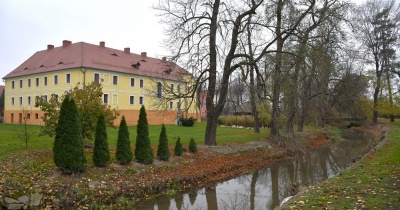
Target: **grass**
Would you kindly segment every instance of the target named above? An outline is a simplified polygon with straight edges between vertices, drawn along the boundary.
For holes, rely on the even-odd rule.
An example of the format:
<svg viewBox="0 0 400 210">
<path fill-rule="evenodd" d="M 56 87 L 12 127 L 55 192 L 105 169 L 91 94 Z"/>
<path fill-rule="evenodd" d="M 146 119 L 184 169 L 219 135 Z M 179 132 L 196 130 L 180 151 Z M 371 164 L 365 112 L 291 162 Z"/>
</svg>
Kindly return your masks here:
<svg viewBox="0 0 400 210">
<path fill-rule="evenodd" d="M 341 172 L 338 176 L 323 182 L 315 186 L 296 196 L 284 209 L 400 209 L 400 122 L 391 125 L 387 138 L 387 142 L 381 147 L 374 152 L 368 155 L 362 160 L 356 164 L 349 170 Z"/>
<path fill-rule="evenodd" d="M 0 124 L 0 158 L 23 151 L 36 150 L 51 150 L 52 148 L 54 137 L 44 136 L 38 137 L 41 126 L 33 125 L 28 125 L 28 131 L 34 133 L 28 143 L 28 148 L 25 147 L 25 142 L 21 139 L 17 139 L 17 133 L 23 131 L 23 125 L 13 124 Z M 198 146 L 204 143 L 204 137 L 206 122 L 202 122 L 200 123 L 196 123 L 194 127 L 183 127 L 172 125 L 166 125 L 167 134 L 170 145 L 174 145 L 179 135 L 183 145 L 189 145 L 190 138 L 194 138 Z M 222 127 L 218 127 L 217 132 L 217 143 L 222 144 L 234 142 L 244 142 L 258 140 L 265 138 L 268 134 L 268 129 L 262 129 L 260 134 L 255 134 L 252 129 L 245 129 Z M 161 125 L 149 125 L 149 134 L 152 145 L 158 145 L 158 141 L 161 130 Z M 118 128 L 107 128 L 109 145 L 116 145 L 118 132 Z M 130 139 L 133 147 L 136 139 L 136 126 L 129 126 Z"/>
</svg>

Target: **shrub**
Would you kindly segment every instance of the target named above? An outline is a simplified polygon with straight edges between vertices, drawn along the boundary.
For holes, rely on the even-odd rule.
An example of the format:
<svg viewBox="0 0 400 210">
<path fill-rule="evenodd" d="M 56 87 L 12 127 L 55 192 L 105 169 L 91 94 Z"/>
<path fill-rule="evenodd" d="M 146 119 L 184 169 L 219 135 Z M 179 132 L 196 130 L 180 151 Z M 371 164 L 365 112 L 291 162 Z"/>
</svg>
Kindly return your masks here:
<svg viewBox="0 0 400 210">
<path fill-rule="evenodd" d="M 183 148 L 182 144 L 180 140 L 180 137 L 178 137 L 178 138 L 175 145 L 174 152 L 175 156 L 182 156 L 183 152 Z"/>
<path fill-rule="evenodd" d="M 149 136 L 147 115 L 144 106 L 142 106 L 140 110 L 138 122 L 137 127 L 137 135 L 136 139 L 135 156 L 136 160 L 140 163 L 149 164 L 153 163 L 153 151 L 151 147 Z"/>
<path fill-rule="evenodd" d="M 105 166 L 110 159 L 109 145 L 108 144 L 106 126 L 105 120 L 103 114 L 100 114 L 99 119 L 98 117 L 96 128 L 94 145 L 93 152 L 93 159 L 94 165 L 98 167 L 102 167 Z"/>
<path fill-rule="evenodd" d="M 166 129 L 164 124 L 162 124 L 161 133 L 160 132 L 159 143 L 157 153 L 159 160 L 168 161 L 170 157 L 170 154 L 168 146 L 168 140 L 166 132 Z"/>
<path fill-rule="evenodd" d="M 189 145 L 189 151 L 192 153 L 196 153 L 198 149 L 197 150 L 197 146 L 193 138 L 191 138 Z"/>
<path fill-rule="evenodd" d="M 86 167 L 87 167 L 85 154 L 84 143 L 83 138 L 81 134 L 81 128 L 79 116 L 77 107 L 75 101 L 67 95 L 64 99 L 61 106 L 60 111 L 60 117 L 56 126 L 55 130 L 56 134 L 53 149 L 54 161 L 55 165 L 61 169 L 63 173 L 68 174 L 85 171 Z"/>
<path fill-rule="evenodd" d="M 220 116 L 218 119 L 218 123 L 221 125 L 230 126 L 234 125 L 246 127 L 254 127 L 254 120 L 253 116 L 249 116 L 243 115 L 245 116 Z M 259 118 L 259 125 L 262 126 L 268 126 L 268 122 L 269 118 L 264 115 L 260 115 Z"/>
<path fill-rule="evenodd" d="M 197 119 L 192 117 L 188 118 L 182 117 L 180 119 L 182 126 L 190 127 L 194 126 L 194 125 L 197 120 Z"/>
<path fill-rule="evenodd" d="M 117 143 L 116 156 L 117 161 L 122 165 L 126 165 L 130 163 L 132 161 L 133 157 L 130 140 L 129 137 L 129 132 L 124 115 L 122 118 L 120 122 L 120 126 L 119 126 Z"/>
</svg>

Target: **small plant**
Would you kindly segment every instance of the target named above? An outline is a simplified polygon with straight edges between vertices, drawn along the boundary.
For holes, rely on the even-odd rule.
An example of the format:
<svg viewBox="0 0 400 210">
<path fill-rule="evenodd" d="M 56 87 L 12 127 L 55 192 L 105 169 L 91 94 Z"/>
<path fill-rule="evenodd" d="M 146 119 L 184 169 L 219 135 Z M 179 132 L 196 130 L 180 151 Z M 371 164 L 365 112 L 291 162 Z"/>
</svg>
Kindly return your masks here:
<svg viewBox="0 0 400 210">
<path fill-rule="evenodd" d="M 168 161 L 170 157 L 170 154 L 168 146 L 168 140 L 166 132 L 166 129 L 164 124 L 162 124 L 162 127 L 159 139 L 159 143 L 157 153 L 158 159 L 164 161 Z"/>
<path fill-rule="evenodd" d="M 119 126 L 117 143 L 116 156 L 117 161 L 122 165 L 126 165 L 130 163 L 132 161 L 133 157 L 130 140 L 129 137 L 129 132 L 124 115 L 122 118 L 120 122 L 120 126 Z"/>
<path fill-rule="evenodd" d="M 196 118 L 191 117 L 189 118 L 181 117 L 180 120 L 182 124 L 182 126 L 191 127 L 193 127 L 195 123 L 197 120 Z"/>
<path fill-rule="evenodd" d="M 183 148 L 182 144 L 180 140 L 180 137 L 178 137 L 178 138 L 175 145 L 174 152 L 175 156 L 182 156 L 183 152 Z"/>
<path fill-rule="evenodd" d="M 189 151 L 192 153 L 196 153 L 198 151 L 196 143 L 192 137 L 189 144 Z"/>
</svg>

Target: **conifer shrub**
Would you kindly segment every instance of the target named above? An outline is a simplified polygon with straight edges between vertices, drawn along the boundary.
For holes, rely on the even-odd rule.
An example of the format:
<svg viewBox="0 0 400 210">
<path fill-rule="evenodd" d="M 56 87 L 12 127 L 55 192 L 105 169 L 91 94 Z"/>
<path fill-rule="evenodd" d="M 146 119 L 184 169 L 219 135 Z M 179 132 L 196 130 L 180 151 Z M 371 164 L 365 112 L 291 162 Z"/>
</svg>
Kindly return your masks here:
<svg viewBox="0 0 400 210">
<path fill-rule="evenodd" d="M 182 156 L 183 152 L 183 148 L 182 144 L 180 140 L 180 137 L 178 137 L 178 138 L 175 145 L 174 152 L 175 156 Z"/>
<path fill-rule="evenodd" d="M 100 167 L 104 167 L 110 159 L 109 145 L 108 144 L 106 126 L 105 119 L 103 114 L 100 114 L 100 115 L 97 121 L 96 128 L 94 145 L 93 150 L 93 161 L 95 166 Z"/>
<path fill-rule="evenodd" d="M 132 161 L 133 157 L 130 140 L 129 137 L 129 132 L 126 121 L 124 116 L 123 115 L 120 124 L 118 134 L 117 145 L 116 154 L 116 158 L 120 165 L 126 165 L 128 164 Z"/>
<path fill-rule="evenodd" d="M 86 163 L 84 144 L 83 138 L 81 132 L 81 127 L 80 123 L 79 114 L 75 101 L 67 95 L 64 99 L 61 106 L 60 111 L 60 117 L 56 126 L 55 133 L 56 131 L 55 139 L 53 147 L 53 157 L 55 165 L 60 168 L 63 173 L 68 174 L 76 173 L 85 171 L 87 166 Z"/>
<path fill-rule="evenodd" d="M 168 145 L 168 140 L 166 132 L 166 129 L 164 124 L 162 124 L 161 132 L 159 138 L 159 143 L 157 153 L 158 159 L 164 161 L 168 161 L 170 157 L 170 153 Z"/>
<path fill-rule="evenodd" d="M 189 151 L 192 153 L 196 153 L 198 151 L 196 143 L 192 137 L 189 143 Z"/>
<path fill-rule="evenodd" d="M 152 164 L 154 160 L 153 150 L 152 150 L 149 137 L 147 116 L 144 105 L 142 106 L 140 110 L 138 122 L 137 127 L 137 132 L 135 152 L 135 156 L 136 160 L 140 163 L 148 164 Z"/>
</svg>

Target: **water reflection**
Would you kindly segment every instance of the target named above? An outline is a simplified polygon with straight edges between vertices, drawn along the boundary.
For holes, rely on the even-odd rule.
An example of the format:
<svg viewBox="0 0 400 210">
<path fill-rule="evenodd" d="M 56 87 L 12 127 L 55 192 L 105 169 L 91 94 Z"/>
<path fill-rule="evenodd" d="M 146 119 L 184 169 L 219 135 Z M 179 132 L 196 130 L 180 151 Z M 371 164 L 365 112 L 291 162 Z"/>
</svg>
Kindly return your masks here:
<svg viewBox="0 0 400 210">
<path fill-rule="evenodd" d="M 367 151 L 370 141 L 366 137 L 344 141 L 330 148 L 323 148 L 293 160 L 282 162 L 270 167 L 264 168 L 249 175 L 241 175 L 233 179 L 218 184 L 212 188 L 204 188 L 199 190 L 176 195 L 174 198 L 163 197 L 159 197 L 154 200 L 142 203 L 137 206 L 137 209 L 172 210 L 207 210 L 226 210 L 259 210 L 272 209 L 278 205 L 286 197 L 290 196 L 291 192 L 291 184 L 297 182 L 304 186 L 308 186 L 313 185 L 325 179 L 330 178 L 337 174 L 361 155 Z"/>
</svg>

